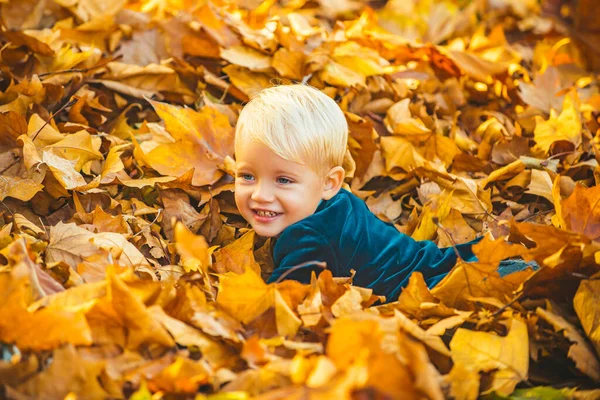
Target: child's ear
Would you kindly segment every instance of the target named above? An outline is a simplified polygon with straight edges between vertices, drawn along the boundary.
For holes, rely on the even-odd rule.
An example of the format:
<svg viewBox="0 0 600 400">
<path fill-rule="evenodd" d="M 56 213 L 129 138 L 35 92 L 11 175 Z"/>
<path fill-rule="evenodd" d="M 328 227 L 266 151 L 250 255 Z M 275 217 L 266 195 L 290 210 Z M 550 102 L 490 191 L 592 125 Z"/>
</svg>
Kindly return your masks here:
<svg viewBox="0 0 600 400">
<path fill-rule="evenodd" d="M 330 169 L 325 179 L 325 184 L 322 198 L 325 200 L 328 200 L 335 196 L 338 193 L 342 186 L 345 175 L 345 171 L 342 166 L 337 166 Z"/>
</svg>

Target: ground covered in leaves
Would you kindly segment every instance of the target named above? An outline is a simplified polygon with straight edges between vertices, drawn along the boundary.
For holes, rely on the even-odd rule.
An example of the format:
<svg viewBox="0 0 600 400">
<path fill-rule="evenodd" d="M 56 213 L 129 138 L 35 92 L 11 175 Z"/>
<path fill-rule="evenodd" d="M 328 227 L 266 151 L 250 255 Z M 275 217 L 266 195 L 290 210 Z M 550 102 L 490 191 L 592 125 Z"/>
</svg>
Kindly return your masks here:
<svg viewBox="0 0 600 400">
<path fill-rule="evenodd" d="M 352 399 L 599 398 L 600 366 L 600 209 L 599 128 L 600 98 L 596 76 L 587 71 L 585 54 L 559 20 L 544 16 L 535 0 L 357 2 L 350 0 L 287 1 L 95 0 L 10 0 L 1 2 L 0 101 L 0 398 L 21 399 L 206 399 L 287 398 Z M 252 94 L 273 84 L 304 81 L 322 90 L 340 103 L 350 125 L 347 184 L 377 215 L 417 239 L 433 239 L 442 247 L 487 235 L 475 248 L 479 263 L 458 262 L 450 274 L 430 291 L 417 273 L 399 298 L 382 305 L 377 295 L 324 271 L 307 286 L 292 281 L 266 285 L 263 280 L 272 270 L 271 241 L 254 236 L 236 210 L 232 193 L 233 132 L 239 110 Z M 535 260 L 542 268 L 502 276 L 496 271 L 500 260 L 512 257 Z"/>
</svg>

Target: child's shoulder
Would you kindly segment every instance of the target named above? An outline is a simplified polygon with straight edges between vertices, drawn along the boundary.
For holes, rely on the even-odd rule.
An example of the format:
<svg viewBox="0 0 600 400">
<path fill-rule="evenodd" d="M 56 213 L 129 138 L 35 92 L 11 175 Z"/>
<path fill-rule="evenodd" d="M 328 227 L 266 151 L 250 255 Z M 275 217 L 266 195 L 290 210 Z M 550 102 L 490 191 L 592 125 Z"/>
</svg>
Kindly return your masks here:
<svg viewBox="0 0 600 400">
<path fill-rule="evenodd" d="M 354 194 L 345 189 L 341 189 L 334 197 L 328 200 L 322 200 L 313 214 L 294 224 L 289 226 L 283 231 L 281 236 L 288 239 L 306 234 L 317 234 L 332 243 L 343 234 L 343 230 L 350 228 L 357 219 L 361 218 L 361 215 L 370 212 L 364 202 Z"/>
<path fill-rule="evenodd" d="M 324 226 L 328 227 L 333 224 L 341 222 L 341 218 L 346 219 L 352 216 L 353 213 L 362 211 L 362 208 L 366 206 L 357 196 L 345 189 L 341 189 L 335 196 L 328 200 L 322 200 L 313 214 L 301 221 L 305 226 L 309 226 L 316 229 Z"/>
</svg>

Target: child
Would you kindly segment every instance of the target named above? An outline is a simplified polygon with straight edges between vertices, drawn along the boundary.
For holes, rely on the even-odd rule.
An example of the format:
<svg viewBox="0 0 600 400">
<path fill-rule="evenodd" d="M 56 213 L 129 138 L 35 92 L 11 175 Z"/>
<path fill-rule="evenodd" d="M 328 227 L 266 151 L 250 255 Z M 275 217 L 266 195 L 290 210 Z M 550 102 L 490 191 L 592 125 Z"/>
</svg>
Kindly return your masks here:
<svg viewBox="0 0 600 400">
<path fill-rule="evenodd" d="M 351 269 L 357 271 L 352 282 L 358 286 L 372 288 L 375 294 L 386 296 L 387 301 L 396 300 L 412 272 L 418 271 L 422 273 L 428 286 L 432 287 L 444 277 L 455 264 L 457 256 L 454 248 L 439 249 L 433 241 L 417 241 L 397 230 L 393 224 L 384 222 L 371 213 L 363 201 L 342 187 L 345 172 L 342 166 L 347 144 L 348 128 L 344 115 L 336 103 L 317 89 L 304 85 L 288 85 L 264 89 L 246 105 L 240 114 L 236 128 L 235 143 L 236 164 L 235 199 L 242 216 L 250 223 L 258 235 L 277 238 L 273 251 L 275 269 L 268 282 L 273 282 L 283 277 L 309 283 L 312 270 L 318 274 L 324 269 L 314 262 L 324 262 L 334 276 L 348 277 Z M 472 243 L 457 245 L 457 250 L 465 261 L 475 261 L 471 248 Z"/>
</svg>

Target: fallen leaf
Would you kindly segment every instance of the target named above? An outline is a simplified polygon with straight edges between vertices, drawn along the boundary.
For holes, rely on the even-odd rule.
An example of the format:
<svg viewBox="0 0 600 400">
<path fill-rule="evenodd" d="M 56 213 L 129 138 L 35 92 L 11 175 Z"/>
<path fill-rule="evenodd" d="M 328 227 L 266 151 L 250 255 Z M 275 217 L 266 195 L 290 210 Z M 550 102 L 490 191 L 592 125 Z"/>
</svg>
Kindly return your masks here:
<svg viewBox="0 0 600 400">
<path fill-rule="evenodd" d="M 600 381 L 600 363 L 593 349 L 585 339 L 574 326 L 559 315 L 538 307 L 535 312 L 547 322 L 550 323 L 557 332 L 562 332 L 565 337 L 573 343 L 569 348 L 568 353 L 568 357 L 572 359 L 579 370 L 587 375 L 595 381 Z"/>
<path fill-rule="evenodd" d="M 597 273 L 588 280 L 582 280 L 573 300 L 573 305 L 582 326 L 587 336 L 592 343 L 596 351 L 596 355 L 600 356 L 600 317 L 596 305 L 598 304 L 597 300 L 600 293 L 600 283 L 597 279 L 599 275 Z"/>
<path fill-rule="evenodd" d="M 528 334 L 526 324 L 517 318 L 514 318 L 507 336 L 502 337 L 486 332 L 476 332 L 461 328 L 456 331 L 450 343 L 450 349 L 453 361 L 464 371 L 463 369 L 486 372 L 495 370 L 489 391 L 495 391 L 500 394 L 506 395 L 512 393 L 519 382 L 527 380 L 529 367 Z M 457 372 L 449 374 L 453 388 L 459 387 L 466 374 Z M 474 387 L 463 393 L 466 398 L 472 398 Z M 467 376 L 474 378 L 473 373 L 467 372 Z"/>
<path fill-rule="evenodd" d="M 150 161 L 152 167 L 163 175 L 178 176 L 182 175 L 192 168 L 195 169 L 192 181 L 192 185 L 199 186 L 215 183 L 223 174 L 219 167 L 224 161 L 225 157 L 233 155 L 233 129 L 229 124 L 227 117 L 220 113 L 214 108 L 206 106 L 198 112 L 188 108 L 182 108 L 155 101 L 150 101 L 158 114 L 165 122 L 166 129 L 174 138 L 175 142 L 157 146 L 146 155 Z"/>
<path fill-rule="evenodd" d="M 536 117 L 536 125 L 534 134 L 534 138 L 536 142 L 536 148 L 547 154 L 554 142 L 561 141 L 567 141 L 571 143 L 574 149 L 578 148 L 582 140 L 582 132 L 580 111 L 577 105 L 579 100 L 577 96 L 573 94 L 569 94 L 565 96 L 561 113 L 557 116 L 555 111 L 551 110 L 549 119 L 545 122 L 540 116 Z"/>
<path fill-rule="evenodd" d="M 600 238 L 600 210 L 597 205 L 600 201 L 600 188 L 596 186 L 589 188 L 585 188 L 580 185 L 575 185 L 574 191 L 568 198 L 561 201 L 561 216 L 565 223 L 565 228 L 585 235 L 594 240 Z"/>
</svg>

